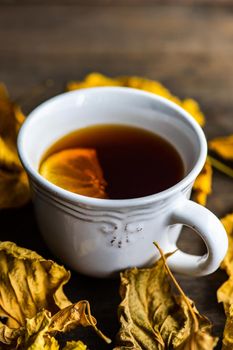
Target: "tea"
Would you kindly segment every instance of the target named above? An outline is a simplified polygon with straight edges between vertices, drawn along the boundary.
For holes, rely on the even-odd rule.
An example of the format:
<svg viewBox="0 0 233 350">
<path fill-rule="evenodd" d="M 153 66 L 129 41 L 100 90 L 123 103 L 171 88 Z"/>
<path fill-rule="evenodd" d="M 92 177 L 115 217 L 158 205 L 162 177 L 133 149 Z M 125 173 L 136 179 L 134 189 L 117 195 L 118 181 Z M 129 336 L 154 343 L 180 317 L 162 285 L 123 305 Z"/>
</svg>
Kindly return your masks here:
<svg viewBox="0 0 233 350">
<path fill-rule="evenodd" d="M 107 184 L 105 190 L 109 199 L 125 199 L 136 198 L 151 195 L 162 191 L 174 185 L 182 179 L 184 175 L 184 167 L 180 156 L 176 149 L 167 141 L 161 137 L 149 131 L 136 127 L 124 125 L 110 124 L 105 125 L 96 125 L 83 128 L 73 132 L 60 139 L 48 149 L 41 162 L 40 169 L 49 157 L 56 154 L 61 151 L 74 149 L 78 148 L 95 150 L 102 173 L 105 181 L 99 180 Z"/>
</svg>

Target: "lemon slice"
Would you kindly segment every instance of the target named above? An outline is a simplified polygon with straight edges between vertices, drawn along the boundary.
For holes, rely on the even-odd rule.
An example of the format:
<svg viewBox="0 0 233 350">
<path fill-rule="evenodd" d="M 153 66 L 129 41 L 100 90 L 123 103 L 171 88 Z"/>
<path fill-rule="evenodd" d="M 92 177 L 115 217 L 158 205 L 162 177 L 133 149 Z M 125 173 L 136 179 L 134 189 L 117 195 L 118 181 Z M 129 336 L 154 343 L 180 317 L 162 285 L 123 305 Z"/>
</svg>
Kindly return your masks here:
<svg viewBox="0 0 233 350">
<path fill-rule="evenodd" d="M 39 171 L 42 176 L 52 183 L 66 190 L 86 196 L 97 198 L 107 198 L 107 195 L 105 191 L 107 184 L 103 177 L 103 173 L 97 157 L 96 149 L 80 148 L 76 148 L 74 149 L 66 149 L 53 154 L 44 160 L 41 165 Z"/>
</svg>

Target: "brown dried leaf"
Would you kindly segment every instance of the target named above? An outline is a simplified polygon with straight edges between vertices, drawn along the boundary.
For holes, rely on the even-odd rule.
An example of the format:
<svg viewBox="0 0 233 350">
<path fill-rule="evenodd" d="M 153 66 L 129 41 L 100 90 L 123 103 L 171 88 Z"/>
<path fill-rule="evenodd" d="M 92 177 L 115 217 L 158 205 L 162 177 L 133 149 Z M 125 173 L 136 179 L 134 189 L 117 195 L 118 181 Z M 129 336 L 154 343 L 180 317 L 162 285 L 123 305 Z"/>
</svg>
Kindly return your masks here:
<svg viewBox="0 0 233 350">
<path fill-rule="evenodd" d="M 165 257 L 163 255 L 152 268 L 140 269 L 135 268 L 128 270 L 121 274 L 121 280 L 120 293 L 122 300 L 118 310 L 121 327 L 118 336 L 118 345 L 115 350 L 137 350 L 141 349 L 146 350 L 154 350 L 177 349 L 181 350 L 192 349 L 205 350 L 206 348 L 203 340 L 207 340 L 209 350 L 213 349 L 217 339 L 211 337 L 210 332 L 211 325 L 209 321 L 198 313 L 192 302 L 186 297 L 174 278 L 166 263 Z M 173 282 L 178 289 L 179 294 L 175 295 L 172 289 Z"/>
<path fill-rule="evenodd" d="M 193 195 L 193 199 L 200 204 L 204 206 L 206 205 L 207 197 L 212 191 L 212 168 L 208 158 L 207 159 L 203 168 L 201 172 L 195 181 L 193 188 L 194 192 Z"/>
<path fill-rule="evenodd" d="M 233 160 L 233 135 L 232 135 L 225 137 L 221 137 L 213 139 L 214 140 L 209 141 L 209 149 L 213 151 L 223 158 L 227 160 Z"/>
<path fill-rule="evenodd" d="M 28 181 L 17 154 L 16 140 L 19 129 L 24 120 L 24 116 L 19 107 L 13 104 L 10 100 L 6 89 L 4 85 L 0 83 L 0 191 L 1 195 L 0 202 L 0 209 L 4 208 L 17 207 L 25 204 L 30 199 L 29 186 Z"/>
<path fill-rule="evenodd" d="M 199 107 L 198 103 L 192 99 L 181 100 L 177 97 L 171 94 L 169 90 L 167 89 L 161 84 L 159 82 L 135 76 L 127 76 L 112 78 L 110 78 L 98 73 L 91 73 L 86 76 L 83 81 L 72 81 L 67 84 L 67 90 L 74 90 L 84 88 L 102 86 L 122 86 L 134 88 L 139 89 L 153 93 L 157 94 L 170 100 L 182 107 L 192 115 L 202 127 L 205 123 L 205 118 Z"/>
</svg>

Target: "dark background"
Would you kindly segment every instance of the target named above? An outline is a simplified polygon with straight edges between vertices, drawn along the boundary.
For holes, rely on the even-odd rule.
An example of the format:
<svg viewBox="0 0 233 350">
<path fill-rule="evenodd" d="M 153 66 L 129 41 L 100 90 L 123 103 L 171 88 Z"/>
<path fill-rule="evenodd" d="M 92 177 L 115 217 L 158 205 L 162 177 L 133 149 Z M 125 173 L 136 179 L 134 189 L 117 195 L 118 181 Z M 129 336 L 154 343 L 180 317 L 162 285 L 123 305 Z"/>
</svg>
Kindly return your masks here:
<svg viewBox="0 0 233 350">
<path fill-rule="evenodd" d="M 192 97 L 199 101 L 207 119 L 205 130 L 207 138 L 233 133 L 233 1 L 206 1 L 158 1 L 146 0 L 86 1 L 62 0 L 44 1 L 0 1 L 0 80 L 6 83 L 12 97 L 21 104 L 26 114 L 46 98 L 63 91 L 67 81 L 83 78 L 85 74 L 94 71 L 102 72 L 110 76 L 125 75 L 138 75 L 158 80 L 166 85 L 172 92 L 180 97 Z M 119 281 L 90 279 L 73 272 L 71 281 L 65 289 L 72 300 L 87 299 L 91 302 L 93 314 L 97 317 L 100 328 L 113 339 L 118 329 L 117 316 L 118 293 Z M 210 276 L 202 278 L 194 278 L 177 276 L 183 288 L 196 303 L 199 310 L 209 317 L 214 324 L 214 335 L 221 336 L 225 319 L 222 306 L 217 304 L 216 290 L 226 278 L 225 272 L 218 271 Z M 46 257 L 52 257 L 40 238 L 31 205 L 15 210 L 5 210 L 0 213 L 0 240 L 12 240 L 23 246 L 34 249 Z M 232 195 L 233 181 L 215 171 L 214 176 L 213 193 L 209 199 L 208 206 L 216 215 L 221 216 L 233 210 L 233 200 Z M 75 336 L 84 340 L 91 349 L 112 349 L 95 336 L 92 331 L 80 329 L 76 332 Z M 180 245 L 187 251 L 197 253 L 203 249 L 201 243 L 187 230 Z"/>
</svg>

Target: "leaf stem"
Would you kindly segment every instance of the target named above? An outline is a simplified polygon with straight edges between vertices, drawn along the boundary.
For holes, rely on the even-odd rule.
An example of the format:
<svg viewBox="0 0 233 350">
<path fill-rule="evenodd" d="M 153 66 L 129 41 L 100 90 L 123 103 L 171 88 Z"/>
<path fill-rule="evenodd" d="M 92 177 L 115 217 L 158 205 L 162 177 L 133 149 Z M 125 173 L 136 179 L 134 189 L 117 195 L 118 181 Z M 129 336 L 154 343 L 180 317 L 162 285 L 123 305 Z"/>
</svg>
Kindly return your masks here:
<svg viewBox="0 0 233 350">
<path fill-rule="evenodd" d="M 112 340 L 103 334 L 97 327 L 95 323 L 94 321 L 93 323 L 93 318 L 91 314 L 90 305 L 88 301 L 84 301 L 86 302 L 87 314 L 89 321 L 89 322 L 92 326 L 98 335 L 103 339 L 104 339 L 107 344 L 109 344 L 113 341 Z"/>
<path fill-rule="evenodd" d="M 226 175 L 232 178 L 233 178 L 233 169 L 230 167 L 226 165 L 220 161 L 216 159 L 211 156 L 208 155 L 207 159 L 208 159 L 212 166 Z"/>
<path fill-rule="evenodd" d="M 199 323 L 194 311 L 191 304 L 189 300 L 186 296 L 182 289 L 179 285 L 171 271 L 167 263 L 166 257 L 165 256 L 163 252 L 159 246 L 155 241 L 154 244 L 159 251 L 159 252 L 164 263 L 164 266 L 167 271 L 169 276 L 173 282 L 175 286 L 183 298 L 192 316 L 194 323 L 194 332 L 197 332 L 199 328 Z"/>
</svg>

